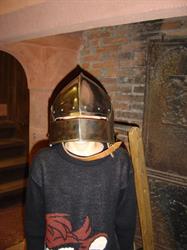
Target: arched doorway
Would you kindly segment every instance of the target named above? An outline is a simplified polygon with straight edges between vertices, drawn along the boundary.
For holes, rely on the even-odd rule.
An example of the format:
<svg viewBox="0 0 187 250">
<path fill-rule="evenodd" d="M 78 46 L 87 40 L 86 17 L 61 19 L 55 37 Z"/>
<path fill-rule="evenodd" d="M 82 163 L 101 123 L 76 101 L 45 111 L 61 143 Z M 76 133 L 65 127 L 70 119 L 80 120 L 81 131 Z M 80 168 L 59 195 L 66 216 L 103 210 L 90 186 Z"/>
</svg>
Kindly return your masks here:
<svg viewBox="0 0 187 250">
<path fill-rule="evenodd" d="M 8 201 L 12 202 L 18 199 L 22 202 L 24 195 L 23 191 L 25 187 L 27 174 L 28 160 L 29 127 L 29 93 L 27 85 L 27 80 L 25 72 L 22 66 L 16 58 L 4 51 L 0 51 L 0 196 L 1 204 L 7 204 Z"/>
<path fill-rule="evenodd" d="M 15 57 L 3 51 L 0 51 L 0 196 L 6 196 L 24 188 L 25 186 L 25 180 L 27 169 L 27 162 L 29 134 L 29 94 L 25 72 L 22 66 Z"/>
<path fill-rule="evenodd" d="M 25 72 L 22 66 L 15 57 L 3 51 L 0 51 L 0 201 L 1 205 L 0 218 L 0 249 L 5 249 L 19 241 L 23 240 L 24 235 L 23 230 L 23 203 L 25 195 L 25 189 L 28 172 L 29 127 L 29 91 L 27 85 L 27 81 Z"/>
</svg>

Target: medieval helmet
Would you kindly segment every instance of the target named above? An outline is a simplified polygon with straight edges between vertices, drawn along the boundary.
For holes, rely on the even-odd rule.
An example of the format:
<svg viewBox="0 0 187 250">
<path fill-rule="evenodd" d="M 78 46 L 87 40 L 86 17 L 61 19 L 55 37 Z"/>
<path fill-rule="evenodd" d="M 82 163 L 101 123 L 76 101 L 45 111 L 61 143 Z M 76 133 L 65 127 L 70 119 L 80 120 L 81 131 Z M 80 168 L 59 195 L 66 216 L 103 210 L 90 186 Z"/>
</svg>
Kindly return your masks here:
<svg viewBox="0 0 187 250">
<path fill-rule="evenodd" d="M 50 144 L 55 144 L 60 142 L 77 141 L 92 141 L 106 143 L 114 143 L 113 113 L 110 98 L 102 84 L 93 76 L 79 66 L 78 66 L 72 71 L 59 83 L 54 91 L 49 104 L 50 111 L 49 132 L 49 138 Z"/>
</svg>

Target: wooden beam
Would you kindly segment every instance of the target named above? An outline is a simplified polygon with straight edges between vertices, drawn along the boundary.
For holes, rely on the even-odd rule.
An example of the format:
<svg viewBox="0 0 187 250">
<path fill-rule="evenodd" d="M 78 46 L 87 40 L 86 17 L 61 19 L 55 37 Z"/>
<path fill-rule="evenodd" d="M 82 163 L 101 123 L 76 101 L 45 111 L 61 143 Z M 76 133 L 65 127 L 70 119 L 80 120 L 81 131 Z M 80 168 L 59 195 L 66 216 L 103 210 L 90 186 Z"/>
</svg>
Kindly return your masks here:
<svg viewBox="0 0 187 250">
<path fill-rule="evenodd" d="M 1 160 L 0 158 L 0 169 L 8 169 L 17 167 L 25 165 L 24 166 L 27 164 L 27 157 L 25 156 L 21 156 L 17 157 L 11 158 Z"/>
<path fill-rule="evenodd" d="M 26 179 L 20 179 L 22 180 L 17 180 L 2 184 L 0 184 L 0 195 L 3 194 L 14 191 L 22 189 L 26 187 Z"/>
<path fill-rule="evenodd" d="M 143 243 L 143 249 L 146 250 L 154 250 L 153 234 L 152 219 L 151 209 L 150 198 L 149 188 L 145 162 L 143 143 L 140 129 L 136 127 L 134 127 L 129 130 L 129 143 L 132 160 L 134 171 L 135 182 L 138 206 L 140 221 L 141 230 Z"/>
</svg>

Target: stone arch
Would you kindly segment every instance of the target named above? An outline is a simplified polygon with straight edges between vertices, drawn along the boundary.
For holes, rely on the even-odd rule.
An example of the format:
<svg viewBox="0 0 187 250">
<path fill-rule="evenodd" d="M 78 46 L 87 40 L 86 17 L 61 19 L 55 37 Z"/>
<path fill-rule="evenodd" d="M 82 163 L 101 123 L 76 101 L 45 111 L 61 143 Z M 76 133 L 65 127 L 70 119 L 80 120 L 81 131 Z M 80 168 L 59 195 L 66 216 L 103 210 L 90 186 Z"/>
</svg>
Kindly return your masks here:
<svg viewBox="0 0 187 250">
<path fill-rule="evenodd" d="M 29 78 L 30 80 L 29 71 L 26 64 L 24 60 L 24 56 L 21 55 L 21 53 L 19 53 L 19 50 L 14 49 L 8 46 L 7 47 L 5 46 L 1 47 L 3 46 L 0 46 L 0 51 L 2 51 L 9 54 L 15 58 L 22 67 L 25 73 L 25 74 L 27 81 L 27 86 L 29 90 L 30 88 L 30 83 Z"/>
</svg>

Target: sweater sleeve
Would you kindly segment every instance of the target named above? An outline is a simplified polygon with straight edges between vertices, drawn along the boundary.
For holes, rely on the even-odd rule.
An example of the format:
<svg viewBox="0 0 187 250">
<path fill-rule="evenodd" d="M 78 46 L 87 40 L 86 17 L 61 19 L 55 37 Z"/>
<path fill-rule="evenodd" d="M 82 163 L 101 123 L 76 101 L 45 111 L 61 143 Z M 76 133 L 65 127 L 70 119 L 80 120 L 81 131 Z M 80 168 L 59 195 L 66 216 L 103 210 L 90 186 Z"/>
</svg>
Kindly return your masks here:
<svg viewBox="0 0 187 250">
<path fill-rule="evenodd" d="M 34 178 L 35 172 L 35 168 L 38 164 L 36 160 L 33 164 L 32 164 L 28 182 L 26 199 L 25 216 L 25 233 L 27 250 L 40 250 L 44 249 L 44 243 L 45 227 L 44 206 L 44 200 L 42 192 L 42 186 L 39 185 Z"/>
<path fill-rule="evenodd" d="M 122 174 L 121 187 L 118 204 L 116 218 L 116 232 L 120 248 L 120 250 L 132 250 L 133 248 L 133 243 L 136 225 L 136 196 L 135 192 L 134 179 L 132 165 L 128 155 L 126 153 L 126 158 L 122 164 L 123 164 L 125 174 Z"/>
</svg>

